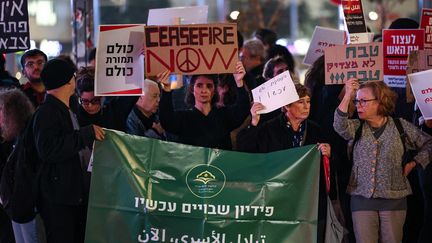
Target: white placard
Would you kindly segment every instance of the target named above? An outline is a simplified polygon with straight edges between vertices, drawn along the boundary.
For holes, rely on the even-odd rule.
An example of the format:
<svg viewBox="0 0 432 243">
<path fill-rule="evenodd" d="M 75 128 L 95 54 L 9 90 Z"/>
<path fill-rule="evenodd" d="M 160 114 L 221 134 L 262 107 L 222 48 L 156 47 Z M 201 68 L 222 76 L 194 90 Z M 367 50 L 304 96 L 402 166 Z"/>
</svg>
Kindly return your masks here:
<svg viewBox="0 0 432 243">
<path fill-rule="evenodd" d="M 256 113 L 261 114 L 268 113 L 300 99 L 296 91 L 294 83 L 291 78 L 289 71 L 285 71 L 252 90 L 253 100 L 262 104 L 265 108 Z"/>
<path fill-rule="evenodd" d="M 349 35 L 350 37 L 350 43 L 348 44 L 362 44 L 369 43 L 373 42 L 374 34 L 374 33 L 365 32 L 363 33 L 353 33 Z"/>
<path fill-rule="evenodd" d="M 324 54 L 324 49 L 331 46 L 340 45 L 344 45 L 346 42 L 346 31 L 316 26 L 312 38 L 309 48 L 305 57 L 302 64 L 308 65 L 312 65 L 318 58 Z"/>
<path fill-rule="evenodd" d="M 417 105 L 418 105 L 423 115 L 424 119 L 429 120 L 427 119 L 432 119 L 432 70 L 428 70 L 424 71 L 410 74 L 408 76 L 414 96 L 415 96 Z"/>
<path fill-rule="evenodd" d="M 95 90 L 95 95 L 100 96 L 140 95 L 143 95 L 142 88 L 144 77 L 144 58 L 142 54 L 144 43 L 144 25 L 140 24 L 133 24 L 129 25 L 100 25 L 99 39 L 97 48 L 96 61 Z"/>
<path fill-rule="evenodd" d="M 206 24 L 208 17 L 208 6 L 192 6 L 190 7 L 175 7 L 171 8 L 151 9 L 149 11 L 147 25 L 164 25 L 187 24 Z"/>
</svg>

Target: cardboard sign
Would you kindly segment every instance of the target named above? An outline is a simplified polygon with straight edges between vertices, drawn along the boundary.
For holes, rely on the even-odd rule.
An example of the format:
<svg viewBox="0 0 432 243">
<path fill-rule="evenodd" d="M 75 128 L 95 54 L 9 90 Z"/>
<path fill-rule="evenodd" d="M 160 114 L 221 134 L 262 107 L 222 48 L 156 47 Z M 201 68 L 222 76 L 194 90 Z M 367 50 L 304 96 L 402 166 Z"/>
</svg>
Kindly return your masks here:
<svg viewBox="0 0 432 243">
<path fill-rule="evenodd" d="M 424 50 L 414 51 L 410 53 L 408 58 L 407 75 L 410 74 L 418 72 L 427 70 L 432 69 L 432 49 L 428 49 L 430 50 Z M 410 82 L 407 82 L 407 87 L 406 92 L 407 102 L 412 102 L 414 101 L 414 97 L 411 90 L 410 86 Z"/>
<path fill-rule="evenodd" d="M 235 71 L 235 65 L 238 60 L 237 24 L 208 24 L 206 25 L 186 25 L 164 26 L 145 26 L 145 52 L 146 74 L 149 76 L 156 75 L 168 69 L 171 73 L 184 74 L 206 74 L 227 73 Z"/>
<path fill-rule="evenodd" d="M 425 40 L 424 49 L 432 49 L 432 9 L 429 9 L 423 8 L 422 11 L 420 26 L 420 28 L 425 30 Z"/>
<path fill-rule="evenodd" d="M 418 73 L 409 74 L 408 77 L 410 81 L 412 90 L 416 99 L 416 102 L 420 109 L 423 115 L 424 119 L 428 120 L 432 118 L 432 81 L 431 83 L 432 77 L 432 70 L 425 70 L 427 71 L 416 72 Z"/>
<path fill-rule="evenodd" d="M 350 34 L 357 33 L 363 33 L 367 32 L 364 16 L 363 11 L 362 4 L 361 0 L 342 0 L 342 4 L 345 20 L 347 27 L 348 31 Z"/>
<path fill-rule="evenodd" d="M 382 43 L 369 43 L 367 44 L 348 45 L 340 46 L 330 47 L 325 50 L 325 69 L 326 73 L 325 82 L 330 85 L 335 84 L 342 84 L 351 78 L 357 78 L 359 82 L 383 80 L 383 52 Z"/>
<path fill-rule="evenodd" d="M 8 53 L 26 50 L 30 48 L 30 43 L 29 30 L 28 17 L 27 0 L 2 0 L 0 3 L 0 53 Z"/>
<path fill-rule="evenodd" d="M 406 77 L 407 59 L 409 54 L 413 51 L 422 50 L 424 45 L 424 29 L 408 29 L 406 30 L 383 30 L 384 58 L 384 80 L 388 86 L 393 87 L 406 88 Z"/>
<path fill-rule="evenodd" d="M 189 7 L 176 7 L 172 8 L 150 9 L 149 11 L 147 25 L 173 25 L 174 23 L 183 24 L 206 24 L 208 16 L 208 6 L 193 6 Z"/>
<path fill-rule="evenodd" d="M 96 60 L 95 90 L 95 94 L 99 96 L 143 95 L 144 67 L 144 59 L 142 53 L 144 37 L 144 25 L 138 24 L 130 25 L 101 25 L 100 29 Z"/>
<path fill-rule="evenodd" d="M 252 93 L 254 102 L 259 102 L 264 105 L 265 108 L 257 113 L 259 114 L 263 114 L 271 112 L 286 105 L 294 102 L 300 99 L 296 91 L 294 83 L 291 78 L 289 71 L 285 71 L 252 90 Z"/>
<path fill-rule="evenodd" d="M 339 30 L 317 26 L 316 26 L 314 31 L 310 45 L 306 55 L 303 61 L 303 64 L 308 65 L 312 65 L 318 58 L 324 54 L 324 50 L 325 48 L 337 45 L 342 45 L 346 43 L 346 32 L 342 30 Z"/>
</svg>

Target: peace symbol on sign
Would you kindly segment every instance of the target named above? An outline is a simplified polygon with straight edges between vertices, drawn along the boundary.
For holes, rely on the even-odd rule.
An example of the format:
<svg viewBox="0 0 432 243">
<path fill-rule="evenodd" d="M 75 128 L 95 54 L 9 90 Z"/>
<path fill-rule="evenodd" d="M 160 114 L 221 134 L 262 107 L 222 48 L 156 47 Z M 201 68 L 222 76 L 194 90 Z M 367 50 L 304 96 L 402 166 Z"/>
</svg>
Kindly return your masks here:
<svg viewBox="0 0 432 243">
<path fill-rule="evenodd" d="M 195 49 L 191 48 L 188 47 L 183 49 L 178 52 L 176 57 L 177 65 L 178 69 L 183 72 L 187 73 L 192 72 L 198 69 L 200 62 L 200 58 L 199 54 Z"/>
</svg>

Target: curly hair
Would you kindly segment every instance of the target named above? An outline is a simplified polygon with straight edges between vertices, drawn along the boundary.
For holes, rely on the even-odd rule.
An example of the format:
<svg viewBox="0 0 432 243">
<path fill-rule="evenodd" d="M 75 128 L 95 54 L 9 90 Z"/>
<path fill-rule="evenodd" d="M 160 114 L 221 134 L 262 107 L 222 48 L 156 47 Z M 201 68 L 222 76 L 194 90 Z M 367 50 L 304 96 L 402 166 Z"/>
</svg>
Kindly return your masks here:
<svg viewBox="0 0 432 243">
<path fill-rule="evenodd" d="M 81 67 L 77 72 L 76 77 L 76 81 L 77 85 L 76 85 L 79 95 L 80 95 L 84 92 L 90 92 L 94 91 L 94 83 L 95 71 L 94 67 Z"/>
<path fill-rule="evenodd" d="M 190 80 L 187 90 L 185 98 L 185 103 L 190 106 L 193 107 L 195 104 L 195 98 L 193 93 L 194 91 L 194 85 L 198 77 L 204 77 L 213 81 L 214 87 L 215 89 L 213 97 L 211 101 L 212 106 L 218 101 L 219 97 L 217 92 L 216 89 L 218 82 L 218 77 L 217 75 L 203 74 L 199 74 L 197 75 L 193 75 Z"/>
<path fill-rule="evenodd" d="M 388 87 L 384 82 L 380 81 L 369 81 L 361 84 L 360 85 L 359 90 L 362 89 L 367 88 L 371 89 L 372 93 L 376 98 L 379 103 L 377 114 L 383 116 L 388 116 L 392 115 L 395 109 L 397 97 L 397 94 Z"/>
<path fill-rule="evenodd" d="M 34 112 L 34 108 L 33 105 L 29 99 L 23 92 L 18 89 L 2 89 L 0 92 L 0 109 L 1 115 L 3 119 L 0 125 L 1 131 L 1 136 L 3 140 L 7 141 L 11 141 L 15 139 L 31 117 Z"/>
</svg>

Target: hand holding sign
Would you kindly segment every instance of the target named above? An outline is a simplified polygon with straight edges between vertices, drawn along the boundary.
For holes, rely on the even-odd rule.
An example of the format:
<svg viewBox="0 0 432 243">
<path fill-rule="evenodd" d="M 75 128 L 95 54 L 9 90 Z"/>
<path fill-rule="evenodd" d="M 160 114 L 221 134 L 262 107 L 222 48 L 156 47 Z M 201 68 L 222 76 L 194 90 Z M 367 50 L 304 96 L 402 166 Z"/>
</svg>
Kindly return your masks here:
<svg viewBox="0 0 432 243">
<path fill-rule="evenodd" d="M 235 73 L 233 73 L 234 78 L 236 82 L 237 87 L 242 87 L 243 85 L 243 79 L 246 73 L 246 72 L 243 65 L 241 61 L 238 61 L 236 64 L 236 69 Z"/>
<path fill-rule="evenodd" d="M 170 72 L 171 71 L 167 70 L 163 72 L 158 74 L 157 77 L 158 81 L 162 86 L 163 90 L 166 92 L 170 92 L 171 90 L 170 81 L 169 83 Z"/>
<path fill-rule="evenodd" d="M 253 126 L 257 126 L 259 122 L 260 118 L 260 114 L 258 114 L 258 111 L 263 110 L 265 108 L 262 104 L 258 102 L 254 102 L 250 110 L 251 114 L 251 125 Z"/>
</svg>

